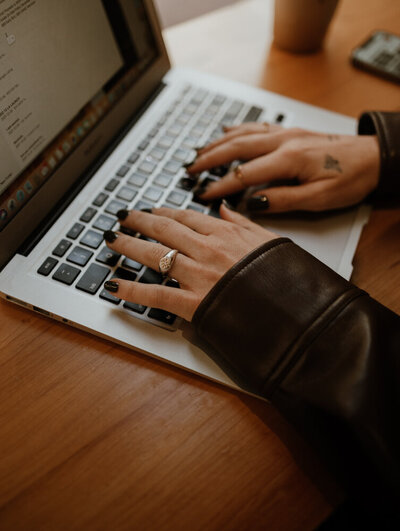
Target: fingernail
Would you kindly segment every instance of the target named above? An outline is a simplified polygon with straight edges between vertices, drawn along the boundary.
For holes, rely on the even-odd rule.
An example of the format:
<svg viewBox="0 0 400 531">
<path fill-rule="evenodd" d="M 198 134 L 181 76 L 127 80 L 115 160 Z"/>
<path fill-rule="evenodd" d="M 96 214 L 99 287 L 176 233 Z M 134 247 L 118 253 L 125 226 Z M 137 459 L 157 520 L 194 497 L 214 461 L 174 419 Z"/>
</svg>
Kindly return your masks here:
<svg viewBox="0 0 400 531">
<path fill-rule="evenodd" d="M 152 213 L 152 209 L 150 208 L 144 208 L 139 210 L 142 212 L 151 213 Z"/>
<path fill-rule="evenodd" d="M 119 283 L 115 281 L 106 281 L 104 284 L 104 288 L 108 291 L 115 293 L 118 291 L 119 287 Z"/>
<path fill-rule="evenodd" d="M 203 146 L 198 146 L 194 147 L 194 148 L 197 153 L 202 150 L 207 146 L 205 145 L 201 145 Z"/>
<path fill-rule="evenodd" d="M 109 230 L 108 230 L 104 232 L 103 236 L 106 242 L 107 241 L 108 243 L 112 243 L 118 238 L 118 234 L 113 231 Z"/>
<path fill-rule="evenodd" d="M 222 204 L 228 209 L 234 211 L 236 210 L 233 205 L 231 205 L 224 197 L 222 200 Z"/>
<path fill-rule="evenodd" d="M 256 211 L 265 210 L 269 208 L 269 201 L 266 195 L 258 195 L 252 197 L 248 199 L 247 204 L 247 209 L 250 211 Z"/>
<path fill-rule="evenodd" d="M 118 211 L 117 214 L 118 219 L 123 221 L 124 220 L 126 219 L 129 214 L 129 211 L 125 209 L 122 209 Z"/>
</svg>

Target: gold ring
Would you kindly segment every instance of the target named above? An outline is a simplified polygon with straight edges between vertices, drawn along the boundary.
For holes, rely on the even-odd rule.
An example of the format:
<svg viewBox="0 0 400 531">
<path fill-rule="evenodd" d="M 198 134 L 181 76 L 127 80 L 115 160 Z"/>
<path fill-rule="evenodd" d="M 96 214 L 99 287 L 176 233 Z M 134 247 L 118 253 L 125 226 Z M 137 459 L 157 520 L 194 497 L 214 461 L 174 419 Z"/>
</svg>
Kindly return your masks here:
<svg viewBox="0 0 400 531">
<path fill-rule="evenodd" d="M 176 258 L 177 253 L 178 255 L 178 250 L 174 249 L 173 249 L 168 252 L 162 257 L 161 258 L 159 262 L 159 271 L 162 275 L 164 278 L 168 276 L 168 274 L 172 267 Z"/>
<path fill-rule="evenodd" d="M 246 186 L 242 169 L 242 165 L 239 165 L 234 168 L 234 175 L 241 183 L 244 188 Z"/>
</svg>

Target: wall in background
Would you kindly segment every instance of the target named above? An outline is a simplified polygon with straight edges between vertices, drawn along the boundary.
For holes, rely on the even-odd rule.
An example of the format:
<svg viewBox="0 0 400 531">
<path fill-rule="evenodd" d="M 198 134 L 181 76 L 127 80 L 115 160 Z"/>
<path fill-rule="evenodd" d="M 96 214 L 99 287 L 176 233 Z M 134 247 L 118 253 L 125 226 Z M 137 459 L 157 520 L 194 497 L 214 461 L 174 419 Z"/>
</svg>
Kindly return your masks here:
<svg viewBox="0 0 400 531">
<path fill-rule="evenodd" d="M 164 28 L 176 24 L 219 8 L 236 2 L 240 0 L 159 0 L 153 0 L 159 12 L 163 29 Z"/>
</svg>

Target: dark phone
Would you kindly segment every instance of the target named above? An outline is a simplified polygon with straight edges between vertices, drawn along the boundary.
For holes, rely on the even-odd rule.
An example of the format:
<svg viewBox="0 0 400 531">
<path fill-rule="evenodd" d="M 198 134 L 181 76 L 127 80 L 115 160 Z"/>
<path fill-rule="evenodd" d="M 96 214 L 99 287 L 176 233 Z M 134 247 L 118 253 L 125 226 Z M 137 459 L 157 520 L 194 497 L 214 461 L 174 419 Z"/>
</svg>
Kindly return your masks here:
<svg viewBox="0 0 400 531">
<path fill-rule="evenodd" d="M 376 31 L 364 42 L 352 51 L 351 56 L 351 60 L 353 65 L 359 68 L 393 81 L 400 83 L 400 36 L 395 35 L 384 31 Z"/>
</svg>

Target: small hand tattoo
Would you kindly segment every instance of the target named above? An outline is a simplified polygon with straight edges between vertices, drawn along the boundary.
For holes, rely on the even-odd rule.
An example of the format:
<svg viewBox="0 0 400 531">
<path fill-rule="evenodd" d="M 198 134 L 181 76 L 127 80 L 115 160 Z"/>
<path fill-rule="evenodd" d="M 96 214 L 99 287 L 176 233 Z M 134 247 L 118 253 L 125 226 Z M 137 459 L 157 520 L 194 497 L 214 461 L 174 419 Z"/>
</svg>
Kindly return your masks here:
<svg viewBox="0 0 400 531">
<path fill-rule="evenodd" d="M 329 134 L 327 137 L 329 141 L 334 141 L 339 139 L 339 135 L 333 134 Z"/>
<path fill-rule="evenodd" d="M 343 171 L 338 160 L 334 159 L 333 157 L 328 154 L 325 157 L 324 165 L 324 169 L 328 169 L 335 170 L 340 173 L 343 173 Z"/>
</svg>

